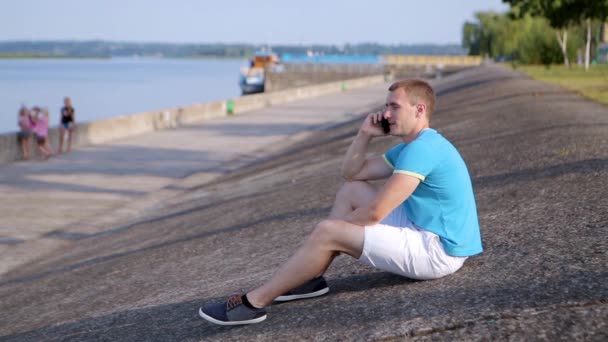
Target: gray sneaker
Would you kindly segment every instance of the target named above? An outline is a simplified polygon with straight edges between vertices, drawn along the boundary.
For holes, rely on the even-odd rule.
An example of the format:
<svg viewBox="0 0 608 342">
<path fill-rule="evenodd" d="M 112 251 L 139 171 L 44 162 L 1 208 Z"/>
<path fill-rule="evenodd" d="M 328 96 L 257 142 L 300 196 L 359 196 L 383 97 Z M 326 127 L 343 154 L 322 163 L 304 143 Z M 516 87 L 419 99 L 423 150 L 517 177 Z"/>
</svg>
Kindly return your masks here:
<svg viewBox="0 0 608 342">
<path fill-rule="evenodd" d="M 266 311 L 263 309 L 251 309 L 244 305 L 242 301 L 242 296 L 241 294 L 233 296 L 224 303 L 203 305 L 199 310 L 199 316 L 204 319 L 210 322 L 221 325 L 241 325 L 257 323 L 264 321 L 267 317 Z"/>
<path fill-rule="evenodd" d="M 290 291 L 276 298 L 275 301 L 282 302 L 295 300 L 300 299 L 311 298 L 321 296 L 329 292 L 329 288 L 326 281 L 322 276 L 313 279 L 297 288 Z"/>
</svg>

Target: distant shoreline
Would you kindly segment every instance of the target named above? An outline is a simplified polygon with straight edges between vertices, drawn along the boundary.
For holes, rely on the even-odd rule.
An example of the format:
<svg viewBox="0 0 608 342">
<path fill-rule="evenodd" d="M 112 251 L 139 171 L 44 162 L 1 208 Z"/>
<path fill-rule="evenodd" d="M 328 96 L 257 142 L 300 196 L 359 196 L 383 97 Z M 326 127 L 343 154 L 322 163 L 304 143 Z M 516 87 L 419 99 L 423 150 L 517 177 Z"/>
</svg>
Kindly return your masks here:
<svg viewBox="0 0 608 342">
<path fill-rule="evenodd" d="M 156 59 L 179 60 L 186 60 L 190 59 L 193 60 L 240 60 L 249 58 L 247 57 L 237 57 L 215 56 L 192 56 L 176 57 L 142 56 L 67 56 L 49 55 L 27 54 L 4 54 L 0 53 L 0 59 L 58 59 L 65 60 L 63 59 L 103 60 L 107 60 L 116 58 L 127 59 Z"/>
<path fill-rule="evenodd" d="M 108 59 L 112 58 L 108 56 L 65 56 L 49 55 L 27 54 L 4 54 L 0 53 L 0 59 Z"/>
<path fill-rule="evenodd" d="M 245 59 L 253 57 L 257 51 L 272 51 L 280 55 L 287 54 L 308 55 L 312 54 L 327 55 L 405 55 L 465 55 L 469 53 L 459 44 L 394 44 L 388 45 L 373 43 L 341 44 L 282 44 L 270 46 L 266 44 L 234 43 L 168 43 L 105 41 L 101 40 L 75 41 L 0 41 L 0 58 L 7 55 L 28 58 L 110 58 L 114 56 L 144 56 L 170 58 L 182 58 L 197 59 L 202 58 L 225 59 Z"/>
</svg>

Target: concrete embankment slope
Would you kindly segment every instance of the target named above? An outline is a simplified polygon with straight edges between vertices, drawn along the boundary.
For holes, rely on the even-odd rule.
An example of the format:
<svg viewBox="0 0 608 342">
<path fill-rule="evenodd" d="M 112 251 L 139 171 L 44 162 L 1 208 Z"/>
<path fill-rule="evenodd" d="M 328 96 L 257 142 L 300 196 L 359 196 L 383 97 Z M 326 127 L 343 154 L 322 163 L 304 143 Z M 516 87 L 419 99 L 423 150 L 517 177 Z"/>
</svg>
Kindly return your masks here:
<svg viewBox="0 0 608 342">
<path fill-rule="evenodd" d="M 0 282 L 0 336 L 9 341 L 68 340 L 144 340 L 148 341 L 249 340 L 391 340 L 402 337 L 415 339 L 504 340 L 607 340 L 608 294 L 607 276 L 608 196 L 608 108 L 568 91 L 534 81 L 500 67 L 485 67 L 467 71 L 437 84 L 439 108 L 433 120 L 434 126 L 454 142 L 468 162 L 477 198 L 485 252 L 469 260 L 457 274 L 434 281 L 413 281 L 370 269 L 346 257 L 338 258 L 327 274 L 332 291 L 326 297 L 271 306 L 268 319 L 261 324 L 236 328 L 212 326 L 196 317 L 196 309 L 204 302 L 221 300 L 231 293 L 259 285 L 285 260 L 319 220 L 326 216 L 341 179 L 338 172 L 342 157 L 358 127 L 359 119 L 322 132 L 272 159 L 252 165 L 164 202 L 147 220 L 74 243 L 70 249 L 7 274 Z M 371 148 L 380 153 L 396 141 L 390 139 L 378 139 Z"/>
<path fill-rule="evenodd" d="M 46 254 L 50 250 L 78 240 L 87 239 L 111 227 L 128 223 L 145 214 L 145 210 L 184 190 L 200 184 L 276 151 L 321 128 L 351 119 L 364 112 L 379 108 L 388 86 L 381 77 L 369 77 L 364 79 L 346 81 L 347 87 L 343 90 L 341 83 L 331 83 L 277 93 L 247 96 L 234 103 L 235 116 L 226 116 L 116 140 L 111 142 L 80 148 L 71 153 L 55 157 L 44 163 L 35 161 L 0 165 L 0 218 L 0 276 L 15 266 Z M 138 127 L 137 115 L 132 124 Z"/>
</svg>

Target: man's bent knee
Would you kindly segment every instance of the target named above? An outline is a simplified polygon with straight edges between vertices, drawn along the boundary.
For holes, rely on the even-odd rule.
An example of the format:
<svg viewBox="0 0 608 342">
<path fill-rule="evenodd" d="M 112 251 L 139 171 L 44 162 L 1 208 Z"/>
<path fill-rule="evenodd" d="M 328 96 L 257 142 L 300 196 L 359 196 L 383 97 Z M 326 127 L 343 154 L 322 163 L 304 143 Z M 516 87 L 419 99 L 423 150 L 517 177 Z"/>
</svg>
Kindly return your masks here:
<svg viewBox="0 0 608 342">
<path fill-rule="evenodd" d="M 310 242 L 326 250 L 337 252 L 343 252 L 355 257 L 359 256 L 363 247 L 364 233 L 364 228 L 352 224 L 342 220 L 336 220 L 328 219 L 320 222 L 315 228 L 309 238 Z"/>
<path fill-rule="evenodd" d="M 335 225 L 336 220 L 323 220 L 316 225 L 309 238 L 309 239 L 317 244 L 325 245 L 331 243 L 333 238 L 332 230 Z"/>
</svg>

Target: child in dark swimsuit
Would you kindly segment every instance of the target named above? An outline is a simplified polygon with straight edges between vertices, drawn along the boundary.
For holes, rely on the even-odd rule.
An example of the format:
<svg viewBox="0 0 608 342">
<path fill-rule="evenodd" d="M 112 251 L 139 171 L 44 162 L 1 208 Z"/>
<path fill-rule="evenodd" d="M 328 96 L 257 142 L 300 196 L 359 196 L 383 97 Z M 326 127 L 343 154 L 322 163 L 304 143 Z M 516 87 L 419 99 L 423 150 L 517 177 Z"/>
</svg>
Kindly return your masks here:
<svg viewBox="0 0 608 342">
<path fill-rule="evenodd" d="M 68 139 L 67 152 L 70 152 L 72 143 L 73 134 L 75 130 L 76 126 L 75 121 L 75 111 L 72 106 L 70 98 L 66 97 L 64 100 L 64 106 L 61 110 L 61 121 L 59 127 L 59 147 L 58 152 L 62 154 L 63 144 L 66 132 L 68 133 Z"/>
</svg>

